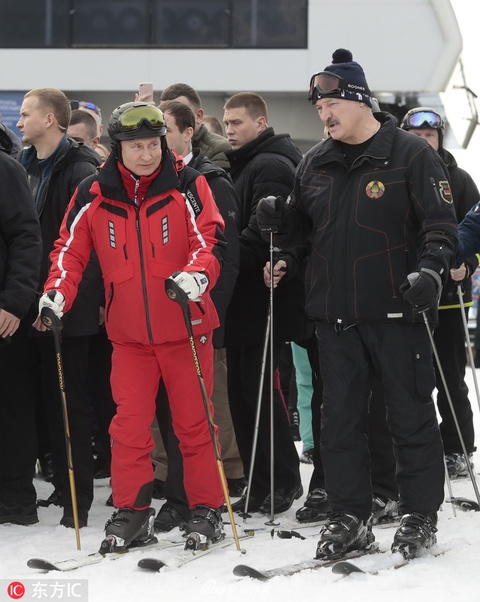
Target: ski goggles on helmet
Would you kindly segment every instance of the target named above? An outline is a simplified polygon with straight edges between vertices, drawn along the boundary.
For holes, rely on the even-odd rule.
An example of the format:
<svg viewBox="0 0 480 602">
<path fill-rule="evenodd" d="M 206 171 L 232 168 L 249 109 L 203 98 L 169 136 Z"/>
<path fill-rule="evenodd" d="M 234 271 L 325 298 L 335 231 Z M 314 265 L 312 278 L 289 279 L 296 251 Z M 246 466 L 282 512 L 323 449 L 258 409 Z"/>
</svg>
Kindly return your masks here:
<svg viewBox="0 0 480 602">
<path fill-rule="evenodd" d="M 139 131 L 144 125 L 154 132 L 158 132 L 159 136 L 165 135 L 165 128 L 166 128 L 163 114 L 158 108 L 152 105 L 144 105 L 140 106 L 135 106 L 128 109 L 119 116 L 119 131 L 123 133 L 133 134 Z"/>
<path fill-rule="evenodd" d="M 407 113 L 403 125 L 404 129 L 413 128 L 419 128 L 426 127 L 436 129 L 443 127 L 443 121 L 441 116 L 433 110 L 419 110 L 419 111 Z"/>
</svg>

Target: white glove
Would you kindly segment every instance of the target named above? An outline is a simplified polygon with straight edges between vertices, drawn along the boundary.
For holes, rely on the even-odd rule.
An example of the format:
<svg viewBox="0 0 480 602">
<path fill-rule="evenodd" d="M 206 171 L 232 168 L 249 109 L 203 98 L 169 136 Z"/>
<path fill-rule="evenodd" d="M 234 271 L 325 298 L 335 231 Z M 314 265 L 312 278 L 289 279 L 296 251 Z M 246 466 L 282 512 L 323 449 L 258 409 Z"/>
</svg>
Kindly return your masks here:
<svg viewBox="0 0 480 602">
<path fill-rule="evenodd" d="M 198 301 L 200 297 L 205 291 L 208 285 L 208 279 L 205 274 L 196 272 L 181 272 L 176 275 L 171 277 L 177 285 L 187 294 L 189 300 Z"/>
<path fill-rule="evenodd" d="M 65 299 L 63 295 L 59 292 L 55 290 L 51 290 L 43 294 L 39 301 L 39 314 L 41 317 L 42 309 L 47 307 L 51 309 L 59 319 L 63 317 L 63 311 L 65 304 Z"/>
</svg>

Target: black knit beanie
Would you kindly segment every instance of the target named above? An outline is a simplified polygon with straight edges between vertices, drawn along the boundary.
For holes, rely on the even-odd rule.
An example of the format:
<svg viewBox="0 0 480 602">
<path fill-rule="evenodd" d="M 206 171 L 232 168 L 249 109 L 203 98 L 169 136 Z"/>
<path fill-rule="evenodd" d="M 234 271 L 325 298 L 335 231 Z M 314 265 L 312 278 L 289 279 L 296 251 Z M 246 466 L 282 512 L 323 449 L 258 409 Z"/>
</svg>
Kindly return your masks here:
<svg viewBox="0 0 480 602">
<path fill-rule="evenodd" d="M 363 69 L 357 62 L 353 61 L 353 55 L 349 50 L 343 49 L 337 49 L 332 56 L 332 64 L 325 68 L 324 72 L 333 74 L 342 79 L 346 83 L 347 90 L 338 93 L 338 97 L 354 101 L 363 102 L 372 108 L 371 93 L 369 89 Z"/>
</svg>

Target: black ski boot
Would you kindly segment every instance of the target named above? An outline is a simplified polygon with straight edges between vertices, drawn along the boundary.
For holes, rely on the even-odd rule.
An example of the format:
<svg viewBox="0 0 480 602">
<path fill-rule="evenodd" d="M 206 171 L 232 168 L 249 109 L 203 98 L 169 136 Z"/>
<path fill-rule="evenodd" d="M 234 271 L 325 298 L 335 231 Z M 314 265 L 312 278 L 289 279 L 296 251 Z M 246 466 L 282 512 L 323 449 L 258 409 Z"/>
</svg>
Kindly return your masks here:
<svg viewBox="0 0 480 602">
<path fill-rule="evenodd" d="M 472 460 L 472 454 L 469 454 L 468 461 L 466 456 L 462 453 L 453 453 L 445 455 L 445 460 L 448 472 L 449 479 L 455 479 L 469 476 L 468 463 L 469 460 L 470 462 L 472 470 L 474 467 Z"/>
<path fill-rule="evenodd" d="M 415 513 L 410 513 L 402 516 L 400 525 L 395 534 L 393 543 L 391 548 L 392 552 L 399 552 L 408 560 L 416 557 L 421 549 L 432 547 L 437 542 L 435 533 L 437 532 L 436 524 L 437 520 L 436 513 L 426 515 Z"/>
<path fill-rule="evenodd" d="M 214 509 L 204 505 L 197 505 L 191 512 L 191 517 L 186 526 L 185 530 L 187 537 L 185 548 L 194 550 L 207 548 L 210 542 L 214 543 L 224 538 L 225 534 L 223 530 L 223 523 L 221 513 L 221 508 Z"/>
<path fill-rule="evenodd" d="M 168 532 L 177 527 L 181 530 L 185 528 L 187 520 L 179 513 L 176 507 L 167 501 L 163 505 L 160 509 L 154 521 L 154 527 L 156 531 L 164 532 Z M 185 513 L 189 514 L 188 507 L 185 507 Z"/>
<path fill-rule="evenodd" d="M 324 520 L 328 517 L 330 510 L 327 493 L 323 488 L 316 488 L 309 492 L 303 506 L 296 511 L 296 520 L 301 523 L 306 523 Z"/>
<path fill-rule="evenodd" d="M 320 532 L 320 540 L 317 546 L 316 555 L 316 559 L 334 559 L 343 557 L 349 552 L 353 550 L 363 550 L 367 551 L 371 548 L 375 538 L 371 530 L 371 525 L 352 515 L 348 514 L 334 514 Z"/>
<path fill-rule="evenodd" d="M 158 541 L 154 534 L 154 525 L 155 511 L 152 507 L 144 510 L 137 510 L 129 508 L 121 508 L 115 512 L 105 525 L 105 533 L 106 537 L 102 543 L 99 552 L 103 554 L 114 552 L 117 553 L 125 552 L 128 548 L 147 546 Z"/>
<path fill-rule="evenodd" d="M 391 499 L 379 494 L 380 495 L 374 495 L 372 499 L 372 524 L 385 524 L 398 521 L 400 517 L 398 513 L 398 501 Z"/>
</svg>

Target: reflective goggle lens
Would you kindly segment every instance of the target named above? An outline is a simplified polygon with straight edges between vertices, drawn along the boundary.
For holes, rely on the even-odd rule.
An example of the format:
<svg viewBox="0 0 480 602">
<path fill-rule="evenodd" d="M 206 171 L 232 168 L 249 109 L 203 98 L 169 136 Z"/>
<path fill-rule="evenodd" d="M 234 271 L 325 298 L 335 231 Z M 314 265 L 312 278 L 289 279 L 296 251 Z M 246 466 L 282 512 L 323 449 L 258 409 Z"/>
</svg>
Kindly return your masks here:
<svg viewBox="0 0 480 602">
<path fill-rule="evenodd" d="M 316 101 L 323 96 L 333 92 L 340 92 L 343 88 L 341 79 L 335 75 L 331 75 L 324 73 L 315 73 L 310 81 L 310 91 L 308 99 Z"/>
<path fill-rule="evenodd" d="M 339 77 L 322 72 L 323 73 L 318 73 L 312 76 L 310 83 L 309 96 L 309 100 L 315 103 L 318 99 L 333 93 L 340 93 L 344 88 L 342 80 Z"/>
<path fill-rule="evenodd" d="M 155 106 L 142 106 L 129 109 L 122 114 L 119 119 L 122 132 L 133 132 L 139 130 L 144 122 L 147 122 L 149 127 L 154 130 L 162 130 L 165 126 L 162 114 Z"/>
<path fill-rule="evenodd" d="M 406 121 L 406 126 L 414 128 L 419 128 L 423 126 L 427 127 L 436 128 L 440 128 L 442 125 L 442 119 L 440 115 L 432 111 L 421 111 L 410 114 L 407 118 Z"/>
</svg>

